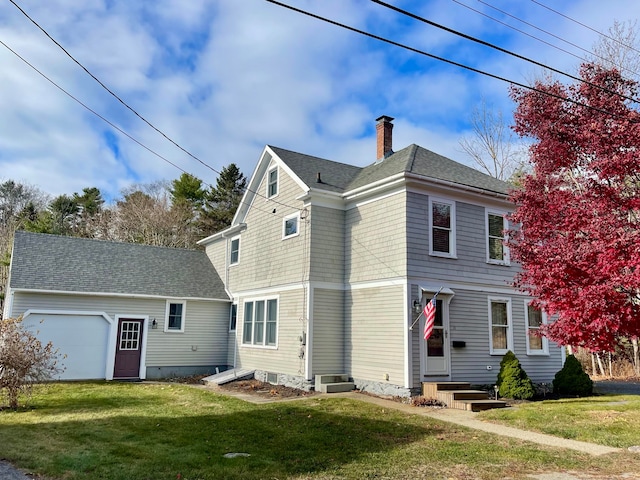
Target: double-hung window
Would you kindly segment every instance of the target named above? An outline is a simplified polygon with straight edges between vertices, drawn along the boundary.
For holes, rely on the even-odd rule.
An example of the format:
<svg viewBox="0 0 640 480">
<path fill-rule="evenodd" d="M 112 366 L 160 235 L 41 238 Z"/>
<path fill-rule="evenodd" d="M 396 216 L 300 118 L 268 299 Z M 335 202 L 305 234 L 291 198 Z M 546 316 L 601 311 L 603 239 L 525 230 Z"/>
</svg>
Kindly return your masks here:
<svg viewBox="0 0 640 480">
<path fill-rule="evenodd" d="M 508 350 L 513 350 L 512 318 L 511 311 L 511 300 L 504 298 L 493 298 L 489 297 L 489 304 L 490 354 L 501 355 L 506 354 Z"/>
<path fill-rule="evenodd" d="M 278 298 L 244 301 L 243 340 L 243 344 L 248 345 L 276 347 L 277 343 L 278 303 Z"/>
<path fill-rule="evenodd" d="M 509 254 L 508 249 L 504 243 L 506 239 L 506 231 L 508 227 L 508 223 L 504 213 L 500 213 L 487 211 L 486 216 L 487 248 L 487 259 L 488 263 L 492 263 L 505 265 L 509 265 Z"/>
<path fill-rule="evenodd" d="M 229 264 L 232 265 L 237 264 L 239 261 L 240 239 L 241 238 L 237 237 L 231 240 L 230 245 L 230 251 Z"/>
<path fill-rule="evenodd" d="M 430 227 L 430 254 L 438 256 L 452 257 L 456 256 L 455 208 L 455 202 L 429 198 L 429 205 Z"/>
<path fill-rule="evenodd" d="M 167 301 L 166 306 L 165 325 L 164 332 L 184 332 L 186 308 L 186 301 Z"/>
<path fill-rule="evenodd" d="M 268 171 L 267 176 L 267 198 L 275 197 L 278 193 L 278 167 L 274 167 Z"/>
<path fill-rule="evenodd" d="M 547 323 L 546 313 L 543 311 L 534 307 L 531 303 L 525 303 L 525 307 L 527 331 L 527 355 L 548 355 L 548 339 L 545 337 L 539 334 L 542 325 Z"/>
</svg>

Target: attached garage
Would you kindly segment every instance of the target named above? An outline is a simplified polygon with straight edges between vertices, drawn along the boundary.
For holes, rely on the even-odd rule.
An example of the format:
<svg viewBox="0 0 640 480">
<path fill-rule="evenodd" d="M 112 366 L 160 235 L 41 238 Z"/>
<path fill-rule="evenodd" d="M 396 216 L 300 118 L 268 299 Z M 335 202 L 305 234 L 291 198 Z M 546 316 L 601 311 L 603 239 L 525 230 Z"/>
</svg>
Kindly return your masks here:
<svg viewBox="0 0 640 480">
<path fill-rule="evenodd" d="M 61 355 L 61 362 L 65 369 L 59 378 L 65 380 L 105 379 L 111 376 L 108 369 L 113 373 L 113 366 L 110 340 L 112 335 L 112 320 L 105 315 L 91 312 L 67 312 L 63 313 L 27 312 L 23 320 L 23 325 L 36 335 L 41 342 L 46 343 L 51 342 Z"/>
</svg>

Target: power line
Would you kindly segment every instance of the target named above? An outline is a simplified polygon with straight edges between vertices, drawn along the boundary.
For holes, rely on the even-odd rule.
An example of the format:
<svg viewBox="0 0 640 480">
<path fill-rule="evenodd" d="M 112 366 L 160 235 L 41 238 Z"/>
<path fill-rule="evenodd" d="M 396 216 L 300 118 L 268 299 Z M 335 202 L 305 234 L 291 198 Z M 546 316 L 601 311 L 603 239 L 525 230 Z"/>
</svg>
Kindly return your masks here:
<svg viewBox="0 0 640 480">
<path fill-rule="evenodd" d="M 532 28 L 548 35 L 576 48 L 605 62 L 609 62 L 608 59 L 561 37 L 549 31 L 543 29 L 518 17 L 496 7 L 482 0 L 476 0 L 486 6 L 520 22 Z M 505 23 L 469 6 L 464 4 L 458 0 L 451 0 L 460 5 L 484 16 L 496 22 L 506 26 L 514 30 L 537 40 L 558 50 L 568 54 L 588 63 L 588 59 L 575 54 L 543 40 L 530 34 Z M 627 69 L 627 70 L 637 76 L 640 76 L 638 72 Z"/>
<path fill-rule="evenodd" d="M 108 87 L 68 51 L 13 0 L 9 0 L 24 16 L 58 47 L 75 63 L 83 70 L 104 89 L 141 120 L 175 146 L 190 157 L 220 176 L 221 172 L 208 164 L 179 144 L 148 120 Z M 190 174 L 165 158 L 154 152 L 122 130 L 115 126 L 103 117 L 102 117 L 60 87 L 34 67 L 23 59 L 25 62 L 61 90 L 89 110 L 111 125 L 126 136 L 132 140 L 185 173 Z M 247 189 L 247 190 L 264 199 L 268 199 L 274 203 L 294 209 L 298 207 L 291 206 L 272 198 L 268 198 L 258 192 Z"/>
<path fill-rule="evenodd" d="M 290 10 L 353 32 L 430 58 L 476 73 L 508 83 L 511 85 L 539 93 L 546 96 L 568 102 L 615 118 L 619 118 L 619 116 L 611 112 L 589 105 L 583 103 L 573 99 L 559 95 L 494 74 L 450 60 L 386 38 L 350 26 L 336 21 L 280 2 L 276 0 L 265 0 L 268 2 Z M 616 96 L 622 96 L 614 92 L 613 92 Z"/>
<path fill-rule="evenodd" d="M 544 4 L 539 1 L 535 0 L 530 0 L 534 3 L 552 12 L 577 24 L 594 32 L 619 44 L 624 47 L 634 51 L 640 54 L 640 50 L 637 49 L 630 45 L 627 45 L 619 40 L 599 31 L 594 28 L 587 25 Z"/>
<path fill-rule="evenodd" d="M 193 175 L 162 155 L 152 149 L 96 111 L 59 85 L 31 63 L 10 47 L 5 42 L 0 39 L 0 44 L 12 53 L 51 84 L 63 93 L 76 102 L 88 111 L 117 131 L 150 153 L 155 156 L 184 173 L 193 176 Z M 201 180 L 204 185 L 213 188 L 213 185 Z M 264 213 L 269 213 L 255 206 L 253 206 Z M 247 202 L 240 202 L 249 205 Z"/>
<path fill-rule="evenodd" d="M 597 88 L 607 93 L 616 95 L 635 103 L 640 103 L 640 100 L 610 90 L 601 86 L 585 80 L 578 77 L 524 56 L 503 48 L 491 43 L 450 28 L 437 23 L 420 16 L 387 3 L 380 0 L 371 0 L 372 2 L 406 16 L 448 32 L 468 40 L 496 50 L 519 59 L 533 64 L 551 71 L 565 76 L 571 79 L 588 85 L 592 87 Z"/>
</svg>

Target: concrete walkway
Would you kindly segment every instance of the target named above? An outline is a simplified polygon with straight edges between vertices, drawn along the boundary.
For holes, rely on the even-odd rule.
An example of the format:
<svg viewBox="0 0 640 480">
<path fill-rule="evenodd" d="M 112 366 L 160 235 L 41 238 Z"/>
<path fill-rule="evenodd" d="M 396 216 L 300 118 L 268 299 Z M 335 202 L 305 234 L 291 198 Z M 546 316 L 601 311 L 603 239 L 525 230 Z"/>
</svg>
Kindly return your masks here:
<svg viewBox="0 0 640 480">
<path fill-rule="evenodd" d="M 340 396 L 366 402 L 416 415 L 427 416 L 439 420 L 498 435 L 520 439 L 544 445 L 570 449 L 596 456 L 613 453 L 621 450 L 616 448 L 562 438 L 487 422 L 478 419 L 477 413 L 473 412 L 451 409 L 434 409 L 417 407 L 363 394 L 349 392 L 344 394 L 331 394 L 332 397 Z"/>
</svg>

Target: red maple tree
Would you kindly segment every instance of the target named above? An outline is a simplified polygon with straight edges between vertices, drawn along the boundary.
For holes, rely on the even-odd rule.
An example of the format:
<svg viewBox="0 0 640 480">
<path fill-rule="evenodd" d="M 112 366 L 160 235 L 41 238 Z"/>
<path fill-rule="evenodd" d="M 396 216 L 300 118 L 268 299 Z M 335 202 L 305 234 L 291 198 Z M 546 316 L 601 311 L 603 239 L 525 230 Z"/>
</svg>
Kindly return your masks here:
<svg viewBox="0 0 640 480">
<path fill-rule="evenodd" d="M 637 109 L 638 104 L 628 99 L 636 96 L 638 84 L 624 78 L 615 70 L 607 70 L 594 64 L 584 64 L 579 73 L 584 82 L 565 87 L 558 82 L 537 82 L 535 91 L 514 88 L 510 94 L 516 103 L 515 130 L 519 135 L 533 139 L 529 155 L 534 170 L 523 179 L 522 188 L 513 191 L 511 197 L 517 208 L 510 219 L 521 227 L 510 232 L 509 244 L 512 255 L 523 267 L 515 281 L 517 287 L 536 297 L 538 306 L 558 319 L 542 330 L 547 337 L 563 345 L 585 346 L 595 351 L 610 351 L 621 337 L 638 337 L 640 332 L 640 114 Z"/>
</svg>

